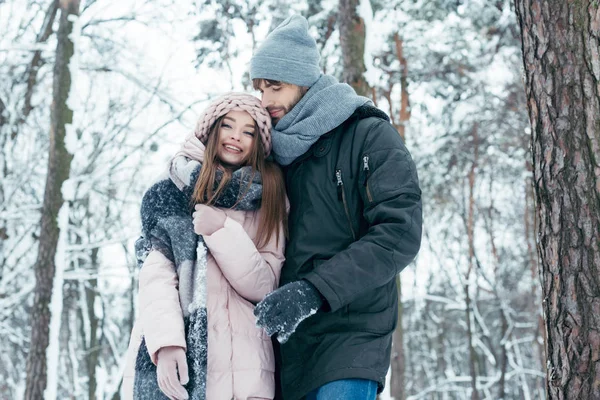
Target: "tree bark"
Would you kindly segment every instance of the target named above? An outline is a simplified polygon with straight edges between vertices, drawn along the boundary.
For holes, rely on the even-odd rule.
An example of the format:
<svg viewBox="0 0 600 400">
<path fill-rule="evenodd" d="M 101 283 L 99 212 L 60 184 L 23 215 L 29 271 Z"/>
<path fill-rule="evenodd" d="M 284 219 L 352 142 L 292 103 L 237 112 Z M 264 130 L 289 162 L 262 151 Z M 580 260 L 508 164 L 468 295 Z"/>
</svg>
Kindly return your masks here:
<svg viewBox="0 0 600 400">
<path fill-rule="evenodd" d="M 398 302 L 399 304 L 397 320 L 397 326 L 393 334 L 392 348 L 390 394 L 395 400 L 403 400 L 406 398 L 405 387 L 405 356 L 403 346 L 404 342 L 403 335 L 403 308 L 402 301 L 401 280 L 400 275 L 397 275 L 396 282 L 398 289 Z"/>
<path fill-rule="evenodd" d="M 31 101 L 36 84 L 39 70 L 43 63 L 42 54 L 42 50 L 36 50 L 28 67 L 26 73 L 27 89 L 24 98 L 24 103 L 22 109 L 22 114 L 19 119 L 19 124 L 23 124 L 33 109 Z M 59 0 L 53 0 L 50 4 L 47 11 L 42 25 L 41 30 L 36 39 L 36 43 L 38 44 L 46 42 L 53 32 L 53 24 L 58 10 Z M 15 127 L 11 138 L 13 139 L 17 136 L 18 132 Z"/>
<path fill-rule="evenodd" d="M 600 399 L 600 227 L 600 37 L 600 10 L 597 0 L 558 1 L 516 0 L 516 8 L 521 30 L 529 114 L 532 127 L 532 148 L 536 204 L 538 215 L 538 252 L 541 260 L 543 308 L 547 338 L 546 344 L 547 366 L 546 390 L 548 399 Z"/>
<path fill-rule="evenodd" d="M 408 88 L 408 68 L 407 61 L 404 56 L 403 49 L 403 42 L 398 33 L 394 33 L 394 39 L 397 57 L 399 61 L 401 70 L 400 72 L 401 96 L 401 102 L 399 112 L 399 124 L 397 128 L 403 140 L 405 136 L 405 129 L 411 115 Z"/>
<path fill-rule="evenodd" d="M 351 85 L 359 95 L 368 96 L 370 91 L 369 86 L 364 76 L 366 69 L 364 58 L 366 30 L 364 21 L 358 14 L 357 10 L 360 0 L 339 0 L 339 14 L 338 18 L 340 35 L 340 40 L 343 58 L 343 81 Z"/>
<path fill-rule="evenodd" d="M 469 355 L 469 369 L 471 377 L 471 400 L 479 400 L 479 395 L 477 388 L 477 375 L 476 362 L 477 356 L 474 348 L 473 339 L 474 332 L 472 322 L 471 309 L 472 309 L 470 292 L 471 274 L 474 268 L 475 244 L 474 244 L 475 204 L 474 194 L 475 186 L 475 181 L 478 159 L 478 127 L 476 124 L 472 130 L 472 135 L 474 150 L 474 157 L 468 177 L 469 187 L 468 212 L 467 229 L 467 237 L 469 250 L 468 259 L 468 270 L 465 279 L 465 284 L 464 289 L 465 293 L 466 313 L 467 335 Z"/>
<path fill-rule="evenodd" d="M 98 286 L 98 278 L 91 278 L 85 285 L 85 291 L 87 310 L 82 310 L 82 312 L 87 312 L 88 316 L 90 337 L 87 346 L 87 351 L 86 364 L 88 372 L 88 400 L 96 400 L 97 380 L 96 369 L 100 354 L 100 342 L 98 336 L 99 318 L 96 314 L 95 308 Z M 98 258 L 98 248 L 91 249 L 91 266 L 94 274 L 98 274 L 99 267 Z"/>
<path fill-rule="evenodd" d="M 393 340 L 391 370 L 391 377 L 390 392 L 392 397 L 396 400 L 404 400 L 406 396 L 405 382 L 406 360 L 404 349 L 403 328 L 403 308 L 401 290 L 401 279 L 399 274 L 397 280 L 399 303 L 399 309 L 397 321 L 397 327 L 393 335 Z M 401 101 L 399 113 L 399 124 L 395 126 L 399 133 L 403 141 L 405 141 L 406 131 L 406 125 L 410 119 L 409 100 L 407 88 L 408 83 L 407 78 L 407 62 L 403 55 L 403 43 L 397 32 L 394 37 L 397 56 L 401 66 Z M 391 87 L 387 97 L 390 108 L 390 112 L 392 111 L 391 92 Z"/>
<path fill-rule="evenodd" d="M 539 294 L 540 276 L 538 257 L 535 248 L 535 229 L 531 227 L 536 226 L 536 219 L 533 188 L 533 167 L 529 159 L 526 164 L 526 169 L 528 172 L 528 178 L 526 179 L 525 196 L 525 205 L 524 220 L 525 236 L 527 244 L 527 252 L 529 260 L 531 273 L 532 285 L 531 295 L 532 299 L 531 304 L 532 309 L 531 312 L 536 319 L 535 339 L 537 350 L 538 362 L 538 366 L 540 370 L 544 369 L 546 364 L 545 345 L 547 340 L 543 316 L 540 310 L 541 299 Z M 536 379 L 538 392 L 543 393 L 542 383 L 540 379 Z"/>
<path fill-rule="evenodd" d="M 49 327 L 51 316 L 49 305 L 51 299 L 55 269 L 55 256 L 59 233 L 57 217 L 63 202 L 61 190 L 63 182 L 69 177 L 72 156 L 67 150 L 65 142 L 66 125 L 72 122 L 72 112 L 66 104 L 71 85 L 69 63 L 74 51 L 74 46 L 69 36 L 72 31 L 73 24 L 68 15 L 78 15 L 79 0 L 60 0 L 61 14 L 57 39 L 57 47 L 53 81 L 53 100 L 51 108 L 50 142 L 48 167 L 41 221 L 41 230 L 38 255 L 34 268 L 36 280 L 31 318 L 32 330 L 26 370 L 27 376 L 24 399 L 29 400 L 43 399 L 47 383 L 47 360 L 46 353 L 49 342 Z"/>
<path fill-rule="evenodd" d="M 490 196 L 490 205 L 487 210 L 487 220 L 486 227 L 488 232 L 491 250 L 494 268 L 494 273 L 495 285 L 493 289 L 494 295 L 498 302 L 500 322 L 500 337 L 502 338 L 499 344 L 500 350 L 498 355 L 494 354 L 500 369 L 500 377 L 498 381 L 498 391 L 497 400 L 504 400 L 506 395 L 506 379 L 508 364 L 508 358 L 507 343 L 510 338 L 507 334 L 509 327 L 508 320 L 505 308 L 502 303 L 502 299 L 499 292 L 504 292 L 502 285 L 502 272 L 500 268 L 500 256 L 496 245 L 495 234 L 496 230 L 494 226 L 494 196 Z M 490 174 L 489 193 L 493 193 L 493 174 Z M 495 345 L 490 341 L 489 345 L 492 349 Z M 527 210 L 524 215 L 528 217 Z"/>
</svg>

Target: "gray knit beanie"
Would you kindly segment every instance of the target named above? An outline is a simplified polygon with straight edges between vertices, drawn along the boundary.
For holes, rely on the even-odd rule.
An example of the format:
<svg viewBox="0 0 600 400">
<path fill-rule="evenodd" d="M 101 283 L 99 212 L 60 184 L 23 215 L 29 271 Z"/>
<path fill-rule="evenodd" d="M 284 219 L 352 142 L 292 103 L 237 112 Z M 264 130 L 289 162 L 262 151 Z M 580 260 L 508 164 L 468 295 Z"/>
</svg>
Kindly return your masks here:
<svg viewBox="0 0 600 400">
<path fill-rule="evenodd" d="M 306 87 L 311 87 L 321 76 L 319 64 L 320 57 L 315 40 L 308 32 L 308 22 L 303 16 L 293 15 L 284 21 L 268 35 L 262 44 L 255 52 L 251 60 L 250 73 L 250 79 L 265 79 L 274 80 Z"/>
</svg>

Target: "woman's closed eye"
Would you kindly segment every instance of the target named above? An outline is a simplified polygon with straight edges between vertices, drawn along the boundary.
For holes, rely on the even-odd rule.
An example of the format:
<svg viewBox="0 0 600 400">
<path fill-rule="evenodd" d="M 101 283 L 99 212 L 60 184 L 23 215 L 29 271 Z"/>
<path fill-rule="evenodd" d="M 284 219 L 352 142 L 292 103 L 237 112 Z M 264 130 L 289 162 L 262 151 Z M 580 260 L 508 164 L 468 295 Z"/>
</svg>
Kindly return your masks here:
<svg viewBox="0 0 600 400">
<path fill-rule="evenodd" d="M 256 136 L 255 135 L 255 133 L 251 131 L 245 131 L 244 133 L 252 137 Z"/>
<path fill-rule="evenodd" d="M 222 123 L 221 126 L 221 127 L 231 129 L 231 126 L 230 125 L 226 123 Z"/>
</svg>

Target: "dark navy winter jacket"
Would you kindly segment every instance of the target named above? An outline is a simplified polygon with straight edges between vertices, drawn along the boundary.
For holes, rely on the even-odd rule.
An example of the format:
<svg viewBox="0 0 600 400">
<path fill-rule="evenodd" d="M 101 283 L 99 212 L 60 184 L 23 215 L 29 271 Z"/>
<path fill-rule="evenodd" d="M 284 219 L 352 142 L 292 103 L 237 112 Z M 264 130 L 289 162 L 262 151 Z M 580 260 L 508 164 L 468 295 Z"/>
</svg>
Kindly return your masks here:
<svg viewBox="0 0 600 400">
<path fill-rule="evenodd" d="M 398 298 L 395 278 L 415 257 L 420 247 L 422 222 L 421 192 L 414 163 L 397 131 L 388 121 L 384 113 L 373 107 L 365 106 L 358 109 L 350 119 L 324 136 L 306 153 L 285 169 L 287 192 L 291 206 L 289 219 L 290 239 L 286 249 L 286 262 L 282 270 L 281 285 L 301 279 L 309 280 L 327 300 L 326 309 L 303 321 L 286 344 L 281 345 L 281 382 L 284 400 L 297 400 L 329 381 L 351 378 L 361 378 L 377 381 L 382 391 L 390 361 L 392 334 L 397 322 Z"/>
</svg>

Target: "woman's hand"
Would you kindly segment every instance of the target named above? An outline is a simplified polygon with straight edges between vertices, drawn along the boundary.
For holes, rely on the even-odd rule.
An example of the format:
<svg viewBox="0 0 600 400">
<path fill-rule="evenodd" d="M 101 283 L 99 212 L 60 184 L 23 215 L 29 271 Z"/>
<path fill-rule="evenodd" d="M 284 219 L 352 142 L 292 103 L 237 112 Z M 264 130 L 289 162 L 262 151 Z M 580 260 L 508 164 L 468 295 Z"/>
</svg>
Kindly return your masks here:
<svg viewBox="0 0 600 400">
<path fill-rule="evenodd" d="M 187 400 L 189 396 L 186 390 L 182 385 L 187 384 L 189 380 L 188 372 L 188 368 L 185 351 L 182 347 L 176 346 L 168 346 L 160 349 L 157 355 L 157 377 L 158 385 L 162 392 L 171 400 Z"/>
<path fill-rule="evenodd" d="M 227 216 L 224 211 L 213 207 L 201 204 L 197 204 L 195 207 L 195 211 L 193 214 L 193 224 L 195 233 L 199 235 L 208 236 L 212 235 L 215 232 L 223 227 Z"/>
</svg>

